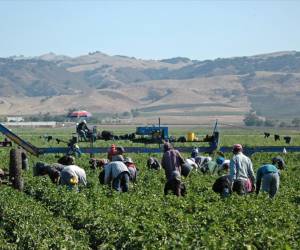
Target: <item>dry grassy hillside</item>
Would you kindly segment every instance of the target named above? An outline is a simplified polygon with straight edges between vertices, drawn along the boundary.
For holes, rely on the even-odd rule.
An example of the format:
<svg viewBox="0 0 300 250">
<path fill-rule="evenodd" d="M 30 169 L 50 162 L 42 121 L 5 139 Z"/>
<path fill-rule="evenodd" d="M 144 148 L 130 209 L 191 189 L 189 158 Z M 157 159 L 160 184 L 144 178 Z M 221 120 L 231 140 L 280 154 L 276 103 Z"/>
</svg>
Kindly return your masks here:
<svg viewBox="0 0 300 250">
<path fill-rule="evenodd" d="M 74 95 L 64 95 L 48 97 L 0 97 L 0 110 L 1 114 L 33 114 L 49 112 L 53 114 L 67 113 L 69 109 L 76 107 L 82 109 L 87 109 L 94 113 L 102 113 L 109 112 L 113 113 L 129 111 L 133 109 L 139 110 L 141 115 L 150 121 L 152 117 L 163 116 L 170 116 L 174 120 L 180 120 L 182 115 L 189 116 L 191 121 L 200 119 L 197 116 L 208 116 L 208 113 L 231 115 L 236 114 L 241 116 L 249 110 L 250 106 L 245 95 L 240 94 L 239 96 L 229 95 L 224 95 L 224 93 L 231 93 L 237 90 L 243 91 L 242 85 L 238 82 L 236 77 L 227 77 L 228 85 L 224 91 L 220 77 L 213 77 L 205 79 L 173 80 L 161 80 L 139 83 L 141 84 L 120 87 L 119 89 L 108 89 L 92 90 L 82 93 Z"/>
<path fill-rule="evenodd" d="M 50 53 L 36 58 L 0 58 L 0 115 L 13 115 L 36 114 L 49 112 L 53 114 L 65 114 L 70 109 L 76 108 L 89 110 L 94 113 L 118 113 L 136 111 L 140 114 L 134 120 L 150 121 L 158 116 L 165 117 L 169 120 L 180 121 L 194 121 L 215 119 L 216 117 L 230 121 L 242 121 L 244 114 L 252 109 L 267 117 L 288 117 L 300 115 L 300 52 L 290 51 L 256 56 L 200 61 L 191 60 L 182 57 L 162 60 L 144 60 L 123 56 L 111 56 L 98 52 L 73 58 Z"/>
</svg>

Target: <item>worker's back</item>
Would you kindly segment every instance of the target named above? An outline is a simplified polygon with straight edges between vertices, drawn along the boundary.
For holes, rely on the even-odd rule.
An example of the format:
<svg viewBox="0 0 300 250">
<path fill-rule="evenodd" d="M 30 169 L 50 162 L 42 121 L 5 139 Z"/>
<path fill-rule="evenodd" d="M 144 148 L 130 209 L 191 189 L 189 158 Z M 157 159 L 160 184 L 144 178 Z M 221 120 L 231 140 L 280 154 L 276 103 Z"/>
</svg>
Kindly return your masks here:
<svg viewBox="0 0 300 250">
<path fill-rule="evenodd" d="M 76 165 L 70 165 L 65 167 L 64 167 L 62 171 L 61 170 L 60 180 L 60 184 L 64 185 L 68 185 L 70 184 L 70 180 L 74 177 L 77 177 L 78 179 L 78 184 L 80 184 L 87 185 L 86 176 L 85 170 Z"/>
<path fill-rule="evenodd" d="M 235 154 L 230 162 L 230 174 L 231 180 L 235 180 L 242 179 L 246 180 L 249 179 L 255 179 L 251 159 L 246 156 L 242 153 L 237 153 L 239 154 Z"/>
<path fill-rule="evenodd" d="M 106 176 L 110 175 L 113 179 L 115 178 L 121 173 L 125 171 L 129 173 L 127 166 L 122 162 L 120 161 L 114 161 L 109 163 L 104 166 L 105 174 Z"/>
<path fill-rule="evenodd" d="M 174 149 L 170 149 L 165 152 L 162 159 L 162 166 L 165 170 L 166 178 L 169 179 L 170 179 L 171 176 L 173 171 L 179 171 L 180 174 L 181 172 L 181 165 L 184 164 L 184 160 L 178 151 Z"/>
</svg>

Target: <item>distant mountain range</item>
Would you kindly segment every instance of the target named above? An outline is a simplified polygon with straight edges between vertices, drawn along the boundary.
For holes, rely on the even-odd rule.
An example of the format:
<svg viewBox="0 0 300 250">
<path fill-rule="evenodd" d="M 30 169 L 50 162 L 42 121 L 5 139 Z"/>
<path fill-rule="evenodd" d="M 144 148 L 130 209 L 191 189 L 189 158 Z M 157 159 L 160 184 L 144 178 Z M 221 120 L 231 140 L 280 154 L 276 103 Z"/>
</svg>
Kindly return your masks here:
<svg viewBox="0 0 300 250">
<path fill-rule="evenodd" d="M 74 108 L 85 109 L 95 113 L 117 113 L 138 111 L 140 117 L 148 118 L 162 116 L 168 119 L 178 119 L 195 120 L 206 117 L 221 117 L 228 121 L 241 121 L 245 113 L 252 109 L 260 115 L 274 119 L 286 119 L 300 116 L 300 52 L 292 51 L 280 52 L 246 57 L 220 58 L 213 60 L 200 61 L 182 57 L 160 60 L 144 60 L 120 55 L 110 56 L 98 51 L 90 54 L 77 57 L 71 57 L 50 53 L 37 57 L 27 58 L 22 56 L 18 57 L 0 58 L 0 115 L 19 115 L 44 113 L 63 114 Z"/>
</svg>

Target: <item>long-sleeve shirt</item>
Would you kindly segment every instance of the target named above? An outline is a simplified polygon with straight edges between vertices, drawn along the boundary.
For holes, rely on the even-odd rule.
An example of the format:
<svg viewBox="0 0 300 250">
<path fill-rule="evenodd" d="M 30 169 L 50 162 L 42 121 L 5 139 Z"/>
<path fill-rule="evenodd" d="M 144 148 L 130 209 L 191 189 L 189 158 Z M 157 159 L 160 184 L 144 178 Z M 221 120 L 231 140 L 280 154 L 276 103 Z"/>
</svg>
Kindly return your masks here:
<svg viewBox="0 0 300 250">
<path fill-rule="evenodd" d="M 241 152 L 239 153 L 234 155 L 230 162 L 230 178 L 231 182 L 232 182 L 239 179 L 245 180 L 250 179 L 253 185 L 255 184 L 255 177 L 251 160 Z"/>
<path fill-rule="evenodd" d="M 70 181 L 73 177 L 76 177 L 78 180 L 78 184 L 80 184 L 87 185 L 86 176 L 85 170 L 76 165 L 68 165 L 70 166 L 65 166 L 62 170 L 60 174 L 60 184 L 65 185 L 69 185 L 71 184 Z"/>
<path fill-rule="evenodd" d="M 104 168 L 105 173 L 104 180 L 104 184 L 108 184 L 114 179 L 121 173 L 124 172 L 128 172 L 129 175 L 129 171 L 127 167 L 123 162 L 119 161 L 114 161 L 105 165 Z"/>
<path fill-rule="evenodd" d="M 165 170 L 165 174 L 168 181 L 171 178 L 173 170 L 174 171 L 179 171 L 181 174 L 181 165 L 184 164 L 184 160 L 183 158 L 178 151 L 174 149 L 170 149 L 163 154 L 162 161 L 162 166 Z"/>
<path fill-rule="evenodd" d="M 257 170 L 256 183 L 256 189 L 257 187 L 256 192 L 258 193 L 260 189 L 261 183 L 261 181 L 264 175 L 271 173 L 278 173 L 279 175 L 280 171 L 276 168 L 277 167 L 271 164 L 267 164 L 262 166 Z"/>
</svg>

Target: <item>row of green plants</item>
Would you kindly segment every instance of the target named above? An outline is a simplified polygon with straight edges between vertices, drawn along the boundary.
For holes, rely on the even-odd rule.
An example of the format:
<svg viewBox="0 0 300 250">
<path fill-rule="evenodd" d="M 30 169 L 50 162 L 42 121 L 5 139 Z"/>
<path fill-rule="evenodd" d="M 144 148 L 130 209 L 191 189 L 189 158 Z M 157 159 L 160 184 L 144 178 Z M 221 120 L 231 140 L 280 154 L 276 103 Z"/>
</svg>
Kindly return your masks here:
<svg viewBox="0 0 300 250">
<path fill-rule="evenodd" d="M 136 163 L 140 170 L 138 182 L 132 185 L 129 193 L 120 194 L 112 191 L 108 188 L 99 184 L 98 177 L 98 171 L 91 170 L 88 165 L 88 154 L 77 159 L 77 164 L 86 169 L 88 180 L 88 186 L 77 192 L 67 190 L 63 187 L 53 185 L 47 177 L 33 177 L 32 170 L 24 172 L 25 186 L 25 193 L 20 193 L 7 187 L 0 186 L 0 238 L 7 249 L 26 249 L 27 245 L 31 249 L 41 249 L 45 248 L 60 249 L 73 249 L 75 245 L 80 249 L 88 248 L 97 249 L 151 249 L 155 248 L 164 249 L 176 248 L 191 249 L 289 249 L 297 249 L 300 245 L 300 191 L 300 155 L 289 153 L 284 156 L 289 168 L 282 173 L 279 194 L 274 200 L 270 200 L 266 195 L 261 194 L 257 196 L 253 194 L 243 197 L 233 195 L 227 199 L 222 199 L 210 189 L 216 177 L 193 172 L 191 176 L 183 180 L 188 188 L 187 197 L 179 198 L 171 195 L 163 196 L 163 190 L 165 179 L 163 171 L 151 171 L 146 168 L 146 160 L 151 155 L 141 154 L 130 154 Z M 256 170 L 262 164 L 270 161 L 274 154 L 259 153 L 252 157 L 253 162 Z M 39 158 L 30 157 L 31 166 L 37 161 L 55 162 L 57 158 L 53 155 L 46 155 Z M 258 144 L 256 137 L 248 135 L 239 138 L 240 142 Z M 0 151 L 0 157 L 2 161 L 2 168 L 8 164 L 8 154 L 4 151 Z M 227 144 L 233 144 L 234 139 L 228 136 Z M 25 227 L 27 232 L 23 238 L 22 233 Z M 16 221 L 10 228 L 10 220 Z M 15 237 L 13 232 L 17 232 L 18 237 Z M 159 158 L 162 155 L 153 155 Z"/>
<path fill-rule="evenodd" d="M 87 169 L 89 185 L 78 193 L 69 191 L 61 187 L 56 187 L 46 178 L 40 178 L 32 177 L 29 172 L 26 178 L 25 193 L 47 207 L 54 215 L 68 220 L 74 229 L 82 231 L 89 237 L 88 246 L 94 249 L 99 248 L 123 248 L 127 249 L 144 248 L 218 248 L 222 249 L 233 248 L 297 248 L 300 242 L 299 193 L 299 168 L 295 165 L 300 160 L 298 154 L 290 154 L 287 162 L 290 168 L 282 174 L 281 190 L 275 200 L 271 200 L 265 195 L 251 195 L 244 197 L 234 195 L 228 199 L 224 200 L 211 191 L 211 186 L 216 176 L 204 176 L 196 172 L 185 180 L 188 190 L 188 195 L 184 198 L 163 195 L 164 177 L 163 172 L 150 171 L 145 168 L 147 156 L 143 155 L 131 154 L 140 168 L 139 182 L 131 187 L 131 191 L 127 194 L 119 194 L 98 183 L 97 172 L 88 169 L 87 156 L 80 159 L 77 163 Z M 270 159 L 270 154 L 260 154 L 252 158 L 256 167 Z"/>
<path fill-rule="evenodd" d="M 0 192 L 1 201 L 0 206 L 0 249 L 87 249 L 87 238 L 86 234 L 71 227 L 70 223 L 62 217 L 56 217 L 47 207 L 28 196 L 23 193 L 16 191 L 9 187 L 1 187 Z"/>
</svg>

